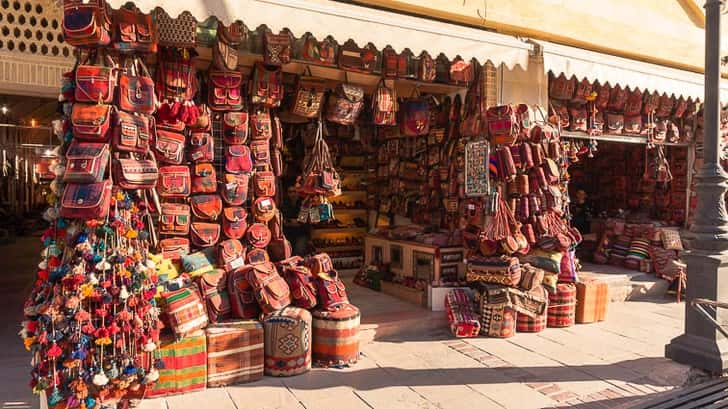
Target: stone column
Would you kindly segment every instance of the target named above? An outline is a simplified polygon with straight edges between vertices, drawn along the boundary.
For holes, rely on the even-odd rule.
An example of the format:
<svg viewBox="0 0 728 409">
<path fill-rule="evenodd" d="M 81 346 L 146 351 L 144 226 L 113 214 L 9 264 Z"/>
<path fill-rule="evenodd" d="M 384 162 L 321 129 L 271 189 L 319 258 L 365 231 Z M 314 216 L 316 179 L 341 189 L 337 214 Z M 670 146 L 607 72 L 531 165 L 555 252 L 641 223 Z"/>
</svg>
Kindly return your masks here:
<svg viewBox="0 0 728 409">
<path fill-rule="evenodd" d="M 694 222 L 690 229 L 690 250 L 685 257 L 687 264 L 687 281 L 685 333 L 671 340 L 665 349 L 665 356 L 678 362 L 715 373 L 728 370 L 728 340 L 715 330 L 714 326 L 689 306 L 690 299 L 701 298 L 726 302 L 728 298 L 728 217 L 725 207 L 724 195 L 728 187 L 728 177 L 719 164 L 719 138 L 720 104 L 719 98 L 720 68 L 720 40 L 721 6 L 725 0 L 706 0 L 705 59 L 704 142 L 704 164 L 695 177 L 696 183 L 697 201 Z M 728 311 L 718 311 L 716 318 L 718 322 L 728 324 Z"/>
</svg>

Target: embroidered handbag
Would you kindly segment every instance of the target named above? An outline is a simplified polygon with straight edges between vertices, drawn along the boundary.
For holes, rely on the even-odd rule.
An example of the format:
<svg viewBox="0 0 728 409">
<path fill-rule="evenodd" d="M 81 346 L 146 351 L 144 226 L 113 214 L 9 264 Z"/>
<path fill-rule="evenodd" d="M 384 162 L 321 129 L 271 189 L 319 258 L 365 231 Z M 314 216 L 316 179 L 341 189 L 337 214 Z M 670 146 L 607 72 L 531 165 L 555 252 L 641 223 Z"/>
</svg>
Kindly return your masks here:
<svg viewBox="0 0 728 409">
<path fill-rule="evenodd" d="M 271 197 L 275 196 L 276 190 L 276 184 L 275 175 L 270 171 L 256 171 L 253 176 L 253 181 L 254 193 L 256 197 L 265 196 Z"/>
<path fill-rule="evenodd" d="M 159 244 L 159 248 L 164 259 L 169 259 L 177 261 L 181 260 L 182 257 L 189 254 L 190 250 L 189 238 L 175 238 L 167 238 L 160 240 Z"/>
<path fill-rule="evenodd" d="M 326 117 L 327 120 L 341 125 L 353 125 L 356 121 L 363 107 L 363 102 L 364 92 L 362 88 L 344 83 L 341 83 L 336 89 L 333 95 L 329 96 L 328 101 Z"/>
<path fill-rule="evenodd" d="M 209 320 L 214 323 L 224 320 L 230 317 L 232 312 L 229 295 L 227 289 L 227 276 L 226 271 L 220 269 L 216 269 L 211 272 L 201 275 L 198 279 L 197 283 L 203 300 L 204 300 Z"/>
<path fill-rule="evenodd" d="M 279 66 L 290 62 L 291 56 L 292 43 L 291 36 L 285 31 L 277 35 L 270 32 L 266 32 L 263 39 L 264 41 L 264 52 L 263 56 L 265 65 L 275 65 Z"/>
<path fill-rule="evenodd" d="M 308 267 L 309 267 L 313 274 L 317 275 L 320 273 L 325 273 L 334 270 L 333 263 L 330 257 L 327 253 L 321 253 L 310 257 L 306 259 L 306 263 Z"/>
<path fill-rule="evenodd" d="M 626 102 L 624 106 L 624 113 L 625 117 L 631 117 L 640 115 L 642 111 L 643 96 L 642 91 L 636 88 L 632 91 L 627 91 L 627 98 Z"/>
<path fill-rule="evenodd" d="M 190 208 L 187 204 L 167 203 L 161 203 L 160 220 L 159 226 L 161 234 L 176 235 L 188 236 L 191 222 L 190 217 Z"/>
<path fill-rule="evenodd" d="M 103 181 L 110 155 L 108 144 L 73 141 L 68 148 L 66 152 L 66 156 L 67 160 L 66 169 L 63 175 L 63 181 L 67 183 L 98 183 Z"/>
<path fill-rule="evenodd" d="M 657 91 L 649 92 L 645 91 L 643 103 L 642 108 L 642 113 L 645 115 L 653 115 L 659 106 L 660 102 L 660 95 Z"/>
<path fill-rule="evenodd" d="M 167 198 L 184 198 L 189 196 L 191 192 L 191 179 L 189 167 L 182 165 L 171 165 L 167 166 L 163 166 L 159 168 L 159 182 L 157 185 L 157 191 L 160 197 Z"/>
<path fill-rule="evenodd" d="M 270 313 L 283 308 L 290 304 L 290 290 L 286 282 L 279 275 L 274 264 L 268 261 L 261 263 L 253 264 L 247 271 L 246 276 L 248 281 L 253 289 L 255 297 L 259 304 L 263 313 Z"/>
<path fill-rule="evenodd" d="M 260 311 L 260 307 L 257 302 L 253 293 L 253 289 L 247 279 L 247 271 L 243 270 L 228 274 L 228 287 L 233 315 L 234 317 L 246 319 L 251 319 L 258 318 Z"/>
<path fill-rule="evenodd" d="M 195 277 L 211 272 L 214 270 L 216 252 L 216 248 L 212 247 L 207 247 L 205 249 L 183 256 L 181 261 L 184 271 L 188 273 L 190 276 Z"/>
<path fill-rule="evenodd" d="M 233 145 L 241 145 L 247 143 L 249 130 L 248 131 L 249 120 L 249 116 L 247 112 L 226 112 L 223 117 L 223 139 L 226 144 Z"/>
<path fill-rule="evenodd" d="M 338 46 L 333 38 L 329 36 L 320 42 L 310 34 L 306 34 L 304 37 L 301 53 L 301 59 L 307 61 L 322 65 L 331 66 L 335 66 L 338 52 Z"/>
<path fill-rule="evenodd" d="M 101 219 L 107 216 L 110 208 L 111 194 L 113 184 L 110 179 L 102 182 L 91 184 L 67 184 L 64 189 L 63 195 L 61 199 L 61 205 L 60 216 L 65 218 L 86 219 Z"/>
<path fill-rule="evenodd" d="M 247 213 L 243 207 L 228 207 L 223 210 L 223 216 L 222 229 L 225 236 L 231 239 L 241 239 L 247 230 Z"/>
<path fill-rule="evenodd" d="M 562 72 L 557 78 L 552 74 L 550 75 L 549 88 L 549 97 L 551 98 L 568 101 L 572 99 L 574 95 L 576 87 L 576 78 L 574 77 L 567 79 L 565 75 Z"/>
<path fill-rule="evenodd" d="M 259 223 L 254 223 L 247 228 L 246 235 L 245 234 L 247 243 L 250 245 L 257 248 L 265 248 L 270 243 L 271 237 L 271 233 L 269 229 L 265 224 Z"/>
<path fill-rule="evenodd" d="M 317 296 L 316 289 L 310 269 L 303 264 L 303 258 L 296 256 L 284 259 L 278 263 L 279 268 L 291 291 L 292 304 L 299 308 L 310 309 L 315 307 L 317 303 Z"/>
<path fill-rule="evenodd" d="M 425 82 L 431 82 L 435 81 L 436 77 L 436 71 L 435 62 L 432 58 L 428 53 L 423 51 L 418 59 L 417 80 Z"/>
<path fill-rule="evenodd" d="M 473 72 L 474 68 L 473 66 L 473 62 L 465 62 L 462 58 L 458 57 L 453 60 L 450 66 L 450 75 L 449 73 L 450 82 L 457 85 L 468 85 L 473 79 Z"/>
<path fill-rule="evenodd" d="M 219 224 L 212 223 L 192 222 L 190 229 L 190 236 L 192 244 L 198 247 L 210 247 L 216 245 L 219 240 L 221 228 Z"/>
<path fill-rule="evenodd" d="M 314 280 L 317 290 L 319 308 L 327 310 L 334 310 L 343 304 L 349 303 L 344 283 L 340 279 L 337 271 L 333 270 L 330 270 L 326 272 L 315 273 Z"/>
<path fill-rule="evenodd" d="M 210 163 L 198 163 L 194 164 L 192 180 L 192 193 L 213 193 L 217 192 L 217 181 L 215 167 Z"/>
<path fill-rule="evenodd" d="M 112 105 L 95 105 L 73 104 L 71 116 L 71 121 L 74 138 L 82 141 L 97 142 L 108 142 L 111 119 Z"/>
<path fill-rule="evenodd" d="M 253 165 L 256 167 L 264 167 L 268 168 L 271 166 L 270 153 L 270 144 L 268 140 L 255 140 L 250 143 L 250 153 L 252 157 Z"/>
<path fill-rule="evenodd" d="M 125 112 L 120 111 L 116 113 L 116 119 L 113 134 L 113 146 L 117 151 L 126 152 L 146 153 L 149 149 L 150 141 L 154 131 L 154 123 L 152 119 L 143 115 L 130 114 Z"/>
<path fill-rule="evenodd" d="M 256 63 L 253 69 L 253 77 L 251 85 L 251 103 L 261 105 L 268 107 L 278 107 L 283 97 L 283 86 L 282 71 L 280 67 L 276 66 L 267 66 L 261 63 Z"/>
<path fill-rule="evenodd" d="M 430 118 L 429 104 L 425 99 L 419 98 L 410 98 L 401 103 L 402 120 L 400 123 L 400 132 L 406 136 L 417 136 L 429 134 Z"/>
<path fill-rule="evenodd" d="M 143 62 L 138 57 L 133 57 L 130 64 L 125 64 L 125 70 L 119 75 L 119 90 L 118 107 L 122 110 L 127 112 L 151 115 L 155 112 L 157 104 L 154 82 Z"/>
<path fill-rule="evenodd" d="M 243 77 L 241 72 L 233 71 L 221 71 L 211 70 L 209 75 L 210 82 L 208 86 L 209 91 L 208 100 L 209 109 L 216 111 L 238 111 L 242 109 L 243 103 L 241 91 Z"/>
<path fill-rule="evenodd" d="M 278 212 L 276 207 L 275 202 L 271 197 L 258 197 L 253 204 L 252 211 L 256 221 L 266 223 L 273 219 Z"/>
<path fill-rule="evenodd" d="M 86 2 L 82 0 L 63 0 L 63 11 L 64 15 L 62 24 L 63 36 L 65 42 L 75 47 L 103 47 L 109 45 L 111 39 L 110 35 L 111 25 L 110 17 L 107 13 L 106 2 L 99 0 L 94 0 Z"/>
<path fill-rule="evenodd" d="M 199 294 L 197 286 L 193 285 L 174 291 L 166 292 L 162 294 L 162 298 L 164 299 L 169 323 L 175 334 L 180 338 L 186 337 L 198 330 L 205 328 L 209 324 L 208 316 Z"/>
<path fill-rule="evenodd" d="M 152 16 L 135 10 L 123 8 L 113 11 L 113 22 L 114 26 L 113 47 L 121 52 L 127 52 L 156 53 L 158 46 L 157 34 L 152 20 Z"/>
<path fill-rule="evenodd" d="M 381 79 L 372 98 L 372 111 L 373 121 L 375 125 L 386 126 L 393 126 L 397 124 L 397 118 L 398 106 L 396 94 L 396 89 L 387 87 L 385 81 Z"/>
<path fill-rule="evenodd" d="M 184 159 L 185 137 L 183 134 L 159 129 L 158 128 L 154 148 L 154 153 L 158 161 L 165 163 L 180 165 Z"/>
<path fill-rule="evenodd" d="M 272 138 L 272 126 L 270 114 L 267 110 L 259 110 L 251 116 L 252 140 L 268 140 Z"/>
<path fill-rule="evenodd" d="M 488 132 L 491 143 L 495 145 L 508 144 L 514 144 L 520 132 L 518 124 L 519 123 L 513 106 L 509 105 L 502 105 L 488 108 L 486 115 L 488 123 Z"/>
<path fill-rule="evenodd" d="M 238 173 L 251 172 L 253 168 L 250 149 L 245 145 L 230 145 L 226 147 L 225 154 L 225 170 L 229 173 Z"/>
<path fill-rule="evenodd" d="M 352 39 L 348 39 L 339 49 L 338 64 L 340 69 L 364 72 L 364 67 L 363 54 L 364 50 L 357 45 Z"/>
<path fill-rule="evenodd" d="M 244 173 L 238 174 L 226 173 L 224 176 L 223 185 L 221 189 L 221 196 L 227 205 L 236 206 L 240 206 L 247 200 L 250 174 Z"/>
<path fill-rule="evenodd" d="M 83 102 L 97 104 L 108 104 L 113 102 L 114 92 L 117 82 L 117 68 L 111 57 L 107 56 L 104 58 L 105 66 L 81 64 L 75 68 L 75 76 L 74 103 Z"/>
<path fill-rule="evenodd" d="M 155 189 L 159 176 L 159 172 L 156 161 L 151 159 L 115 158 L 113 162 L 113 173 L 116 185 L 124 189 Z"/>
<path fill-rule="evenodd" d="M 222 212 L 222 201 L 219 195 L 215 194 L 204 194 L 202 195 L 196 195 L 191 197 L 190 202 L 192 213 L 197 219 L 205 221 L 216 221 Z"/>
<path fill-rule="evenodd" d="M 156 77 L 155 88 L 157 97 L 159 101 L 173 104 L 177 101 L 189 101 L 193 99 L 197 92 L 198 85 L 194 60 L 189 54 L 177 49 L 165 48 L 157 55 L 158 65 L 156 69 Z"/>
<path fill-rule="evenodd" d="M 306 118 L 317 118 L 320 114 L 326 89 L 326 83 L 324 80 L 310 76 L 310 69 L 308 69 L 309 76 L 300 76 L 297 81 L 296 89 L 294 93 L 293 103 L 291 109 L 291 114 Z"/>
<path fill-rule="evenodd" d="M 226 26 L 220 22 L 218 22 L 217 27 L 216 34 L 219 35 L 222 40 L 231 45 L 236 46 L 240 45 L 244 41 L 248 35 L 247 29 L 242 22 L 238 21 L 232 23 L 228 26 Z"/>
<path fill-rule="evenodd" d="M 189 160 L 192 162 L 214 162 L 214 139 L 209 132 L 191 132 L 189 141 L 190 145 L 188 153 Z"/>
<path fill-rule="evenodd" d="M 245 254 L 246 252 L 244 247 L 238 239 L 228 239 L 219 243 L 218 248 L 218 263 L 228 273 L 236 271 L 242 268 L 245 264 Z"/>
<path fill-rule="evenodd" d="M 158 32 L 158 44 L 161 46 L 183 48 L 194 48 L 196 45 L 196 35 L 197 21 L 191 13 L 185 11 L 175 18 L 170 17 L 161 7 L 157 7 L 152 12 L 153 19 Z"/>
</svg>

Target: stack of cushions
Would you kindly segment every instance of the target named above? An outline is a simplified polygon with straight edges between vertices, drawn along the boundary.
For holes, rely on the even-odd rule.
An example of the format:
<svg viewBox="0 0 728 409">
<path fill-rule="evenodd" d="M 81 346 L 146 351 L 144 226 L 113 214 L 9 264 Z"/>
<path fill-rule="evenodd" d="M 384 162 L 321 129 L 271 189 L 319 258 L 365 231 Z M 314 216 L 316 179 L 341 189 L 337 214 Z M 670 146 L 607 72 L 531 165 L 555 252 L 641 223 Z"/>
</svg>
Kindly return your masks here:
<svg viewBox="0 0 728 409">
<path fill-rule="evenodd" d="M 649 257 L 650 241 L 644 238 L 636 238 L 631 241 L 629 250 L 624 263 L 625 267 L 635 270 L 639 270 L 641 261 Z"/>
<path fill-rule="evenodd" d="M 650 246 L 650 255 L 656 275 L 665 279 L 671 281 L 682 272 L 685 271 L 686 265 L 678 260 L 677 250 L 670 250 L 655 246 Z"/>
<path fill-rule="evenodd" d="M 609 257 L 609 263 L 616 266 L 620 266 L 624 265 L 624 262 L 629 251 L 630 246 L 631 242 L 631 238 L 625 235 L 621 235 L 617 237 Z"/>
</svg>

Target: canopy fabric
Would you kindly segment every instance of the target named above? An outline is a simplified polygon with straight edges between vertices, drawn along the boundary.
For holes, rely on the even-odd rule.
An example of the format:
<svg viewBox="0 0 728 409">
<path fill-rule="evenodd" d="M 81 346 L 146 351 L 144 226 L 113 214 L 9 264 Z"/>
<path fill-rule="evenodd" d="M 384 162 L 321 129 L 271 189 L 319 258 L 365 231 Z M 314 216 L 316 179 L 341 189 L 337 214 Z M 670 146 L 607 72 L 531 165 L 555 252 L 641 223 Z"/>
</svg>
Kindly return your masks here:
<svg viewBox="0 0 728 409">
<path fill-rule="evenodd" d="M 175 17 L 187 10 L 200 22 L 212 16 L 227 24 L 239 20 L 252 29 L 264 24 L 276 33 L 286 27 L 297 37 L 309 32 L 321 40 L 329 34 L 341 44 L 351 38 L 361 46 L 371 42 L 380 50 L 390 45 L 398 52 L 408 48 L 416 55 L 424 50 L 434 57 L 443 52 L 450 60 L 459 55 L 466 60 L 474 58 L 483 63 L 489 60 L 497 65 L 503 63 L 510 69 L 516 66 L 527 67 L 529 52 L 532 46 L 514 37 L 466 27 L 364 7 L 327 0 L 189 0 L 185 1 L 133 0 L 134 4 L 147 14 L 157 7 L 162 7 L 170 16 Z M 108 0 L 113 9 L 125 5 L 128 0 Z"/>
<path fill-rule="evenodd" d="M 544 69 L 558 75 L 563 72 L 567 77 L 575 76 L 580 79 L 598 80 L 603 83 L 608 82 L 612 85 L 627 86 L 680 96 L 704 99 L 704 76 L 701 74 L 623 58 L 547 42 L 538 42 L 543 46 Z M 721 80 L 721 100 L 728 103 L 728 80 Z"/>
</svg>

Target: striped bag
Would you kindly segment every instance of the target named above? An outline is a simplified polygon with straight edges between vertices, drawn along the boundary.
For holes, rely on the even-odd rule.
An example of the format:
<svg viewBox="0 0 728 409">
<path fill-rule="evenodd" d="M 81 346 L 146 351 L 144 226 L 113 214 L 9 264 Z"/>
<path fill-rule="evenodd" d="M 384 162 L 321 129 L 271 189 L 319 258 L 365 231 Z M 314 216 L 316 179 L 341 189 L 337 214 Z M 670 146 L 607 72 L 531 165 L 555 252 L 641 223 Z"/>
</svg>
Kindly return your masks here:
<svg viewBox="0 0 728 409">
<path fill-rule="evenodd" d="M 571 283 L 558 283 L 556 293 L 549 294 L 549 305 L 547 317 L 547 327 L 568 327 L 573 326 L 575 322 L 576 300 L 576 286 Z"/>
<path fill-rule="evenodd" d="M 195 331 L 206 327 L 208 323 L 208 317 L 204 305 L 201 300 L 197 285 L 192 285 L 175 291 L 163 292 L 162 297 L 171 328 L 179 338 L 183 338 Z"/>
<path fill-rule="evenodd" d="M 318 366 L 338 366 L 356 363 L 359 358 L 359 341 L 360 311 L 355 305 L 345 304 L 333 311 L 317 309 L 312 311 L 313 320 L 312 325 L 312 351 L 313 363 Z"/>
<path fill-rule="evenodd" d="M 261 323 L 256 320 L 241 320 L 220 323 L 208 326 L 205 331 L 207 339 L 207 387 L 215 387 L 260 380 L 263 376 L 264 342 L 263 328 Z"/>
<path fill-rule="evenodd" d="M 480 323 L 477 316 L 473 310 L 471 297 L 466 289 L 453 289 L 447 293 L 444 304 L 451 330 L 454 336 L 459 337 L 476 337 L 480 331 Z"/>
<path fill-rule="evenodd" d="M 197 331 L 180 340 L 175 340 L 171 338 L 162 339 L 160 348 L 153 352 L 154 356 L 162 361 L 163 367 L 159 369 L 159 380 L 152 386 L 147 388 L 143 397 L 151 398 L 202 390 L 206 389 L 207 377 L 207 364 L 206 337 L 202 331 Z"/>
</svg>

